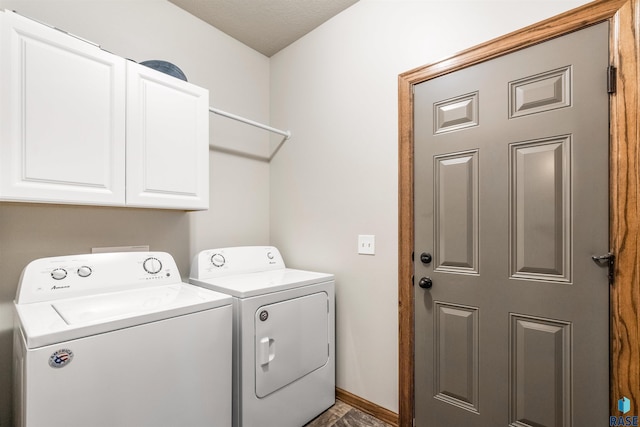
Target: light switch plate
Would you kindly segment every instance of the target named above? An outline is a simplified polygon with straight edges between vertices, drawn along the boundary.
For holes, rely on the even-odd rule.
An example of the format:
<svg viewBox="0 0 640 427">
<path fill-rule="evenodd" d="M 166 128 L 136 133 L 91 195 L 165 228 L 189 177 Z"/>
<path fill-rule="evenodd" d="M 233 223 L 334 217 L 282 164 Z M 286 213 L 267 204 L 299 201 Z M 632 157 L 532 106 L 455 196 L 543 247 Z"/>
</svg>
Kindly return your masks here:
<svg viewBox="0 0 640 427">
<path fill-rule="evenodd" d="M 358 254 L 375 255 L 375 235 L 358 235 Z"/>
</svg>

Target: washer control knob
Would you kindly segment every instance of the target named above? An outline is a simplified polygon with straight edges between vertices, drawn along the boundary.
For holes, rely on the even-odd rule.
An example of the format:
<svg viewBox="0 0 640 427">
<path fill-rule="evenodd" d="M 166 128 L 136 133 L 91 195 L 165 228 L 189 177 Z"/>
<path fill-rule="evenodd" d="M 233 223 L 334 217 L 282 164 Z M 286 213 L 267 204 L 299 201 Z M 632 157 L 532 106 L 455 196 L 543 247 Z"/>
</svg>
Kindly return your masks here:
<svg viewBox="0 0 640 427">
<path fill-rule="evenodd" d="M 226 261 L 223 255 L 219 253 L 215 253 L 217 254 L 212 255 L 211 259 L 211 263 L 216 267 L 223 267 Z"/>
<path fill-rule="evenodd" d="M 90 267 L 86 266 L 82 266 L 78 268 L 77 272 L 78 276 L 83 277 L 83 278 L 86 277 L 90 276 L 92 274 L 92 270 Z"/>
<path fill-rule="evenodd" d="M 56 280 L 61 280 L 67 277 L 67 272 L 65 269 L 61 268 L 55 268 L 51 273 L 51 277 Z"/>
<path fill-rule="evenodd" d="M 146 272 L 150 274 L 155 274 L 159 273 L 162 269 L 162 265 L 161 261 L 156 258 L 152 257 L 148 257 L 143 263 L 143 266 Z"/>
<path fill-rule="evenodd" d="M 267 258 L 270 260 L 273 260 L 274 258 L 274 254 L 272 252 L 268 252 L 267 254 Z"/>
</svg>

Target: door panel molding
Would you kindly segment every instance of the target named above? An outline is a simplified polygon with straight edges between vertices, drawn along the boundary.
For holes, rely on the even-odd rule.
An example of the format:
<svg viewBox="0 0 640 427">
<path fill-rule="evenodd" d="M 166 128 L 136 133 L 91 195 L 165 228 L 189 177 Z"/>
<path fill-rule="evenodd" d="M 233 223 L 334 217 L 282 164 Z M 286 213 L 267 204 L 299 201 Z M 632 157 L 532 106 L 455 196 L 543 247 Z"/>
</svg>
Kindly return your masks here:
<svg viewBox="0 0 640 427">
<path fill-rule="evenodd" d="M 571 66 L 545 72 L 537 75 L 531 76 L 514 81 L 509 84 L 509 92 L 510 102 L 509 117 L 510 119 L 526 115 L 539 113 L 559 108 L 569 107 L 571 104 Z"/>
<path fill-rule="evenodd" d="M 408 427 L 412 425 L 414 410 L 414 309 L 412 276 L 413 272 L 412 254 L 414 246 L 414 193 L 413 86 L 436 77 L 498 57 L 603 21 L 610 21 L 610 63 L 617 68 L 617 91 L 611 96 L 610 133 L 610 249 L 616 256 L 615 283 L 611 288 L 610 379 L 610 412 L 615 415 L 617 399 L 624 395 L 632 401 L 631 413 L 638 414 L 640 397 L 640 286 L 640 140 L 639 114 L 640 102 L 638 83 L 640 76 L 640 0 L 599 0 L 461 52 L 447 59 L 399 74 L 399 279 L 399 426 Z"/>
<path fill-rule="evenodd" d="M 573 359 L 571 342 L 572 338 L 572 323 L 515 314 L 511 313 L 510 318 L 510 365 L 509 418 L 510 426 L 519 427 L 544 426 L 572 426 L 571 380 Z"/>
<path fill-rule="evenodd" d="M 435 317 L 434 378 L 434 388 L 433 392 L 435 398 L 475 413 L 479 413 L 479 318 L 479 311 L 477 307 L 469 307 L 435 301 L 434 306 Z"/>
<path fill-rule="evenodd" d="M 478 150 L 474 150 L 455 154 L 439 155 L 434 158 L 434 177 L 433 175 L 435 223 L 434 230 L 435 236 L 434 259 L 435 271 L 463 274 L 479 274 L 479 239 L 478 160 L 479 154 Z M 456 211 L 456 216 L 450 213 Z"/>
<path fill-rule="evenodd" d="M 572 205 L 571 186 L 571 134 L 543 139 L 510 144 L 510 164 L 509 201 L 510 209 L 509 228 L 511 248 L 509 252 L 512 256 L 510 263 L 510 277 L 515 279 L 538 280 L 554 282 L 571 282 Z M 534 217 L 524 215 L 528 204 L 538 205 L 540 214 Z M 547 233 L 539 233 L 543 229 L 551 230 Z M 552 171 L 547 167 L 549 163 L 553 165 Z"/>
</svg>

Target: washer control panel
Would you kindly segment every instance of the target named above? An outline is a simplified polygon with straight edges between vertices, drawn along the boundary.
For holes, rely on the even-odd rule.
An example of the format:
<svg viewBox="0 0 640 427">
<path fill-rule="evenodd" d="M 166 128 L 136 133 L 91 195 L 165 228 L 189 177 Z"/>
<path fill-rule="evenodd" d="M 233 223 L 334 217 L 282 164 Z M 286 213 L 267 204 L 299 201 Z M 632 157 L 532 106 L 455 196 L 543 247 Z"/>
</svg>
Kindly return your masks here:
<svg viewBox="0 0 640 427">
<path fill-rule="evenodd" d="M 284 269 L 285 265 L 281 255 L 277 248 L 270 246 L 246 246 L 244 247 L 235 247 L 212 249 L 201 251 L 194 259 L 192 263 L 190 277 L 194 279 L 207 279 L 235 274 L 239 274 L 280 269 Z"/>
<path fill-rule="evenodd" d="M 100 293 L 112 292 L 152 286 L 168 285 L 182 282 L 178 269 L 172 256 L 164 252 L 121 252 L 64 256 L 37 259 L 28 264 L 23 271 L 16 297 L 16 303 L 25 303 L 46 301 Z"/>
</svg>

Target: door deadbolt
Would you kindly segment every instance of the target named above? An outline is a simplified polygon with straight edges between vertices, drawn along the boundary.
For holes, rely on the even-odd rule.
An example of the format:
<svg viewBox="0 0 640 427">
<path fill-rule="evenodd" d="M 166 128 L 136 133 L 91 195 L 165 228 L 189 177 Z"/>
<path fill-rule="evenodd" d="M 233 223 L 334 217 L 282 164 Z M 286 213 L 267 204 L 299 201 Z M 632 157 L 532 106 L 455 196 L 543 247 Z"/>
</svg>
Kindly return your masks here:
<svg viewBox="0 0 640 427">
<path fill-rule="evenodd" d="M 420 259 L 422 263 L 426 264 L 430 264 L 432 261 L 432 255 L 429 253 L 424 252 L 420 255 Z"/>
</svg>

